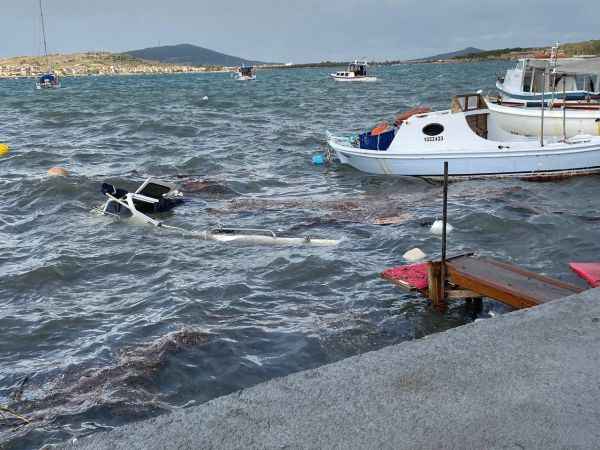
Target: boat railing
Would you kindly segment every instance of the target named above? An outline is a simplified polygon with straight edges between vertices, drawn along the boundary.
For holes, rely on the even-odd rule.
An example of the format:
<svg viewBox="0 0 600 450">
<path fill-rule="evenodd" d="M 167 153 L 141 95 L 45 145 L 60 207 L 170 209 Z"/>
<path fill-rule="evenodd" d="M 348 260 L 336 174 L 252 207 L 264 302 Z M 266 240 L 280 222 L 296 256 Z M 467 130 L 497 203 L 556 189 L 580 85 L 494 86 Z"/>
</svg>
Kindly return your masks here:
<svg viewBox="0 0 600 450">
<path fill-rule="evenodd" d="M 453 97 L 451 105 L 451 113 L 465 112 L 472 111 L 480 109 L 486 109 L 486 104 L 481 93 L 469 93 L 467 94 L 457 95 Z"/>
</svg>

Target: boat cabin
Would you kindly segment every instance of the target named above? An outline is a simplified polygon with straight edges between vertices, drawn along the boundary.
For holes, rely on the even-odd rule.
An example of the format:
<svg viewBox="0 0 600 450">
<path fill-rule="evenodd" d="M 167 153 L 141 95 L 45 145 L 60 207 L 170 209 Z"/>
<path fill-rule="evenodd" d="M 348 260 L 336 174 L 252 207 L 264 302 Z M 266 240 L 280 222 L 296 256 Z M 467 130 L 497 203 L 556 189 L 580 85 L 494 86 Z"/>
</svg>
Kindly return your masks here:
<svg viewBox="0 0 600 450">
<path fill-rule="evenodd" d="M 367 69 L 367 65 L 366 61 L 364 62 L 354 61 L 353 63 L 349 64 L 346 71 L 340 71 L 336 72 L 335 76 L 340 77 L 368 77 Z"/>
<path fill-rule="evenodd" d="M 58 76 L 52 73 L 47 73 L 39 77 L 37 82 L 38 86 L 43 88 L 46 87 L 58 87 L 60 84 Z"/>
<path fill-rule="evenodd" d="M 239 68 L 238 72 L 240 76 L 245 77 L 251 77 L 255 74 L 254 67 L 252 66 L 243 66 Z"/>
<path fill-rule="evenodd" d="M 543 92 L 547 94 L 554 92 L 556 97 L 561 97 L 564 90 L 568 100 L 581 100 L 600 99 L 600 63 L 599 58 L 586 59 L 582 58 L 571 58 L 562 60 L 539 59 L 521 59 L 514 68 L 507 70 L 505 75 L 498 78 L 497 87 L 505 96 L 515 99 L 529 99 L 533 96 L 539 96 Z"/>
</svg>

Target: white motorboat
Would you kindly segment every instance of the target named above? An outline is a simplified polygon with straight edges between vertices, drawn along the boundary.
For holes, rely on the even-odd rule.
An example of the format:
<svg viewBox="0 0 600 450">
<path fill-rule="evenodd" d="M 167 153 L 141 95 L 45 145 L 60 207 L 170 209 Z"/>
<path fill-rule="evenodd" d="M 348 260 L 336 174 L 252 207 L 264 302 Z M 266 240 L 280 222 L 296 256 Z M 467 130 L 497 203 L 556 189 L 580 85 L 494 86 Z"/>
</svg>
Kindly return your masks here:
<svg viewBox="0 0 600 450">
<path fill-rule="evenodd" d="M 39 0 L 39 7 L 41 19 L 43 44 L 45 56 L 48 67 L 48 71 L 44 74 L 39 77 L 36 82 L 36 89 L 56 89 L 61 87 L 60 80 L 58 76 L 52 71 L 52 66 L 48 52 L 46 35 L 45 22 L 42 5 L 42 0 Z"/>
<path fill-rule="evenodd" d="M 328 239 L 315 239 L 310 236 L 298 237 L 277 236 L 272 230 L 236 228 L 219 226 L 211 230 L 195 231 L 168 225 L 161 220 L 150 216 L 149 214 L 164 213 L 183 203 L 183 194 L 172 184 L 149 178 L 132 193 L 107 183 L 102 184 L 101 191 L 108 199 L 102 208 L 102 213 L 109 216 L 128 219 L 138 223 L 151 225 L 183 233 L 202 240 L 207 240 L 227 243 L 234 242 L 263 245 L 292 246 L 304 245 L 317 246 L 328 246 L 337 245 L 340 241 Z"/>
<path fill-rule="evenodd" d="M 368 82 L 375 81 L 378 79 L 373 76 L 369 76 L 367 71 L 368 65 L 366 61 L 361 61 L 355 60 L 353 63 L 349 64 L 346 71 L 339 71 L 335 73 L 330 74 L 330 77 L 337 81 L 359 81 Z"/>
<path fill-rule="evenodd" d="M 254 67 L 252 66 L 241 66 L 236 73 L 235 79 L 239 81 L 246 81 L 255 80 L 256 78 L 256 71 Z"/>
<path fill-rule="evenodd" d="M 566 102 L 554 101 L 549 103 L 544 111 L 544 136 L 556 136 L 571 137 L 585 134 L 589 135 L 600 136 L 600 104 L 596 103 Z M 488 108 L 498 126 L 509 133 L 523 136 L 536 137 L 540 135 L 541 107 L 529 107 L 519 102 L 508 102 L 491 99 L 489 97 L 485 99 Z"/>
<path fill-rule="evenodd" d="M 566 101 L 581 101 L 600 100 L 600 58 L 596 57 L 559 58 L 559 43 L 552 47 L 550 58 L 530 59 L 520 59 L 515 67 L 507 70 L 505 75 L 497 77 L 496 87 L 503 101 L 532 102 L 541 102 L 543 95 L 546 102 L 555 99 L 566 99 Z"/>
<path fill-rule="evenodd" d="M 512 176 L 524 178 L 536 178 L 559 177 L 600 172 L 600 136 L 581 135 L 566 139 L 557 137 L 545 139 L 529 138 L 508 133 L 501 128 L 479 93 L 453 97 L 450 110 L 416 114 L 385 130 L 378 126 L 377 133 L 363 133 L 358 138 L 338 137 L 329 134 L 328 142 L 338 160 L 366 173 L 430 177 L 442 177 L 444 160 L 449 162 L 450 177 L 497 177 Z"/>
</svg>

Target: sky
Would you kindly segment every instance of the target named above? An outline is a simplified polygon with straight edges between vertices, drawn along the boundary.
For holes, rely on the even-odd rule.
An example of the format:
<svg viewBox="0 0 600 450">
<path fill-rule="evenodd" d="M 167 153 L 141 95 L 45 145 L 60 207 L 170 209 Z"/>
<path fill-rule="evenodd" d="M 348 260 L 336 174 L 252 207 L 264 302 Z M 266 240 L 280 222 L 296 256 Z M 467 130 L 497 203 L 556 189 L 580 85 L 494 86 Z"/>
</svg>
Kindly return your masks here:
<svg viewBox="0 0 600 450">
<path fill-rule="evenodd" d="M 47 26 L 49 52 L 64 53 L 100 50 L 118 52 L 160 45 L 190 43 L 244 58 L 272 62 L 292 62 L 296 63 L 363 58 L 371 60 L 394 60 L 428 56 L 471 46 L 488 49 L 522 46 L 551 46 L 555 41 L 568 42 L 600 38 L 600 1 L 580 0 L 442 0 L 438 1 L 416 0 L 175 0 L 43 0 Z M 0 57 L 40 54 L 42 49 L 38 0 L 0 0 Z"/>
</svg>

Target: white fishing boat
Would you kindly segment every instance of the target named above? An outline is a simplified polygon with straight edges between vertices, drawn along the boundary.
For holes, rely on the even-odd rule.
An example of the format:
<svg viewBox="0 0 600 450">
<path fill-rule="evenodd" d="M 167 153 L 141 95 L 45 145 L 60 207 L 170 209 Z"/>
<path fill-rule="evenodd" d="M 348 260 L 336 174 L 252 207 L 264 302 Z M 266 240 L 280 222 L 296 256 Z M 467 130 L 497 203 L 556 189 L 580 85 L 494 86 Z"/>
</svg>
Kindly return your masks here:
<svg viewBox="0 0 600 450">
<path fill-rule="evenodd" d="M 595 57 L 589 58 L 582 57 L 574 58 L 559 58 L 559 45 L 552 47 L 550 58 L 530 59 L 520 59 L 515 67 L 507 70 L 505 75 L 498 77 L 496 87 L 503 101 L 540 102 L 544 92 L 546 102 L 552 99 L 565 99 L 569 101 L 587 101 L 600 100 L 600 58 Z M 543 75 L 549 73 L 549 77 Z M 552 97 L 549 93 L 553 93 Z"/>
<path fill-rule="evenodd" d="M 42 0 L 39 0 L 39 7 L 41 20 L 42 32 L 44 51 L 45 56 L 48 67 L 48 71 L 44 74 L 39 77 L 36 82 L 36 89 L 53 89 L 60 88 L 61 84 L 58 75 L 53 72 L 50 58 L 48 53 L 47 44 L 45 22 L 42 4 Z"/>
<path fill-rule="evenodd" d="M 252 66 L 242 66 L 240 67 L 239 67 L 236 73 L 235 79 L 239 81 L 248 81 L 255 80 L 256 78 L 256 71 L 254 67 Z"/>
<path fill-rule="evenodd" d="M 346 71 L 339 71 L 335 73 L 330 74 L 330 77 L 337 81 L 359 81 L 368 82 L 375 81 L 378 79 L 376 77 L 368 75 L 368 65 L 366 61 L 361 61 L 355 60 L 353 63 L 349 64 Z"/>
<path fill-rule="evenodd" d="M 600 172 L 600 136 L 580 135 L 565 139 L 558 137 L 537 139 L 510 134 L 501 128 L 479 93 L 453 97 L 451 109 L 442 111 L 415 114 L 395 123 L 393 127 L 377 127 L 377 133 L 369 132 L 353 138 L 329 135 L 328 142 L 339 161 L 366 173 L 430 177 L 442 177 L 444 161 L 448 161 L 451 177 L 505 177 L 538 178 L 559 177 Z"/>
</svg>

